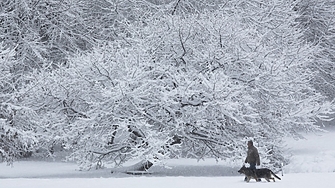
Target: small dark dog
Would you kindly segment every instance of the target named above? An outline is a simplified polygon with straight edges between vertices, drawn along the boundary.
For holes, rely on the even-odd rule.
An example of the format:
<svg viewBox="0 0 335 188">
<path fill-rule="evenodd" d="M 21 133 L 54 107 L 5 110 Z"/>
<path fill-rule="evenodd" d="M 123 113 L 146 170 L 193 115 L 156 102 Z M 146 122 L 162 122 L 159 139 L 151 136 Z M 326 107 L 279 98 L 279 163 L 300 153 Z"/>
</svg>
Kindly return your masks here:
<svg viewBox="0 0 335 188">
<path fill-rule="evenodd" d="M 247 168 L 244 166 L 238 171 L 240 174 L 244 174 L 246 177 L 246 181 L 249 182 L 252 178 L 256 180 L 256 181 L 260 181 L 260 178 L 265 178 L 269 183 L 271 178 L 275 183 L 275 178 L 276 178 L 280 180 L 282 179 L 275 174 L 269 169 L 265 168 L 259 169 L 253 169 Z"/>
</svg>

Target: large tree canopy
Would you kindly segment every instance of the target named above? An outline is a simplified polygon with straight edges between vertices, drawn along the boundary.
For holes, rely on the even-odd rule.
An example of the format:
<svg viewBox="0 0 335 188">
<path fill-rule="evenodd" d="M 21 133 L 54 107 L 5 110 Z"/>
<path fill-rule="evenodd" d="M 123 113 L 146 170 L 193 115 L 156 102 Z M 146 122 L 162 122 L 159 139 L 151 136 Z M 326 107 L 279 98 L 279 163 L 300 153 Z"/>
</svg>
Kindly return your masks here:
<svg viewBox="0 0 335 188">
<path fill-rule="evenodd" d="M 90 169 L 95 162 L 103 160 L 120 164 L 129 159 L 142 158 L 153 162 L 172 157 L 191 157 L 198 158 L 213 157 L 226 160 L 241 161 L 245 154 L 246 140 L 253 139 L 262 154 L 262 163 L 266 166 L 278 167 L 280 163 L 285 161 L 282 151 L 281 139 L 286 136 L 299 137 L 300 131 L 315 131 L 320 128 L 314 123 L 318 119 L 324 119 L 332 112 L 333 106 L 313 87 L 313 80 L 320 71 L 310 66 L 320 54 L 320 46 L 306 41 L 304 31 L 297 22 L 301 12 L 295 10 L 297 6 L 295 1 L 272 0 L 264 2 L 237 0 L 220 3 L 215 1 L 204 3 L 196 1 L 98 1 L 94 5 L 89 1 L 79 0 L 69 6 L 76 14 L 75 23 L 63 18 L 65 25 L 71 25 L 71 30 L 81 37 L 75 39 L 91 45 L 89 49 L 79 45 L 70 46 L 71 55 L 66 56 L 66 65 L 56 67 L 42 66 L 20 76 L 25 82 L 8 94 L 18 93 L 16 100 L 11 100 L 11 104 L 26 114 L 17 116 L 27 121 L 23 125 L 20 120 L 13 126 L 10 122 L 10 116 L 0 115 L 4 136 L 8 126 L 18 129 L 23 137 L 29 134 L 29 147 L 35 144 L 50 151 L 57 143 L 72 153 L 70 158 L 79 161 L 83 168 Z M 19 61 L 15 57 L 18 52 L 3 43 L 3 48 L 13 52 L 12 60 L 6 59 L 2 70 L 9 70 L 7 66 Z M 11 83 L 13 72 L 7 71 L 3 83 Z M 24 147 L 28 141 L 19 139 Z M 66 40 L 60 40 L 60 44 L 66 44 Z M 4 97 L 7 90 L 3 88 Z"/>
</svg>

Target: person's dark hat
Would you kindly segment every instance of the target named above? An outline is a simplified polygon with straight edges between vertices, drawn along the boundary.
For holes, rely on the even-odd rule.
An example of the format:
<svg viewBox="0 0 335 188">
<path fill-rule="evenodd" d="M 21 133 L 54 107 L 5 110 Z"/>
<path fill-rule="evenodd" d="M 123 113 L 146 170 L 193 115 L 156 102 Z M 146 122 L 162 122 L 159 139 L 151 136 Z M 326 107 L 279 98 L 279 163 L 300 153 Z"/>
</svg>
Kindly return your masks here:
<svg viewBox="0 0 335 188">
<path fill-rule="evenodd" d="M 251 139 L 250 141 L 249 139 L 248 144 L 251 143 L 249 144 L 253 145 L 253 141 Z"/>
</svg>

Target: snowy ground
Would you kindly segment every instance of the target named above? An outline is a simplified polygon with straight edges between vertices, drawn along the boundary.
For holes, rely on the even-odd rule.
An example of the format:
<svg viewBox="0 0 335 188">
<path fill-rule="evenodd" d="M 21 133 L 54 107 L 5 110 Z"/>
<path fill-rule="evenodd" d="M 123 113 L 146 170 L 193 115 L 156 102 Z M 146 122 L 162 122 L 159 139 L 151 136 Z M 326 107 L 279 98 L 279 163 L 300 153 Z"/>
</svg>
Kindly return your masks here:
<svg viewBox="0 0 335 188">
<path fill-rule="evenodd" d="M 326 133 L 310 134 L 306 135 L 307 140 L 287 140 L 288 147 L 293 154 L 292 159 L 290 164 L 284 167 L 284 176 L 279 175 L 283 180 L 269 183 L 265 181 L 258 183 L 253 180 L 248 184 L 243 181 L 243 176 L 236 172 L 238 167 L 228 167 L 221 161 L 218 163 L 210 159 L 198 162 L 194 160 L 173 160 L 167 161 L 167 165 L 172 168 L 154 167 L 150 169 L 153 173 L 149 175 L 141 176 L 129 175 L 116 171 L 111 175 L 111 169 L 107 168 L 99 170 L 94 170 L 87 172 L 78 171 L 76 164 L 55 162 L 40 162 L 24 161 L 16 162 L 13 167 L 9 167 L 4 164 L 0 164 L 0 188 L 54 188 L 58 187 L 67 188 L 89 188 L 94 187 L 103 188 L 107 187 L 126 188 L 130 187 L 145 188 L 157 187 L 162 188 L 205 188 L 227 187 L 232 188 L 274 187 L 315 188 L 316 186 L 324 188 L 334 187 L 333 182 L 335 178 L 335 130 L 333 129 Z"/>
</svg>

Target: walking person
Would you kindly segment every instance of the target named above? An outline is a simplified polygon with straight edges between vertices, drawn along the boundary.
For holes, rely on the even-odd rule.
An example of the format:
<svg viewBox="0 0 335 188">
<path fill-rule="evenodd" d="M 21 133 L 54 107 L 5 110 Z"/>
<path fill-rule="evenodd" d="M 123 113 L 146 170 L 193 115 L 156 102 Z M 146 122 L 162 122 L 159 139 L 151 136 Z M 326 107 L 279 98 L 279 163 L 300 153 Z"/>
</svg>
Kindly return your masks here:
<svg viewBox="0 0 335 188">
<path fill-rule="evenodd" d="M 248 148 L 247 152 L 247 156 L 245 160 L 245 163 L 249 163 L 250 167 L 248 168 L 253 169 L 255 170 L 256 169 L 256 165 L 259 166 L 260 164 L 260 159 L 258 151 L 256 147 L 254 147 L 253 143 L 254 142 L 250 140 L 247 144 Z M 256 180 L 259 181 L 260 181 L 260 179 Z M 246 182 L 246 179 L 245 180 Z"/>
</svg>

